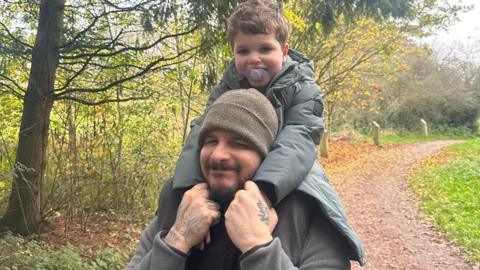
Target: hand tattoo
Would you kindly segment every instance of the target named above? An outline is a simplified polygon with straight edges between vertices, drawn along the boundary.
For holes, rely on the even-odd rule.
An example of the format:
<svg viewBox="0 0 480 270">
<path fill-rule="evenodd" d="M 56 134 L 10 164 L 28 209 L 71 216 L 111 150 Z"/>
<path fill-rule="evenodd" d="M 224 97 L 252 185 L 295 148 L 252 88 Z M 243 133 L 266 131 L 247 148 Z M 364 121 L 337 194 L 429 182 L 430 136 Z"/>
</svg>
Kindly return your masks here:
<svg viewBox="0 0 480 270">
<path fill-rule="evenodd" d="M 184 238 L 188 241 L 196 231 L 199 223 L 202 221 L 202 217 L 198 211 L 196 212 L 190 213 L 186 216 L 185 216 L 187 211 L 191 206 L 190 204 L 182 202 L 179 207 L 177 213 L 177 221 L 181 221 L 178 224 L 181 232 Z"/>
<path fill-rule="evenodd" d="M 257 202 L 257 205 L 256 203 L 259 212 L 258 215 L 261 221 L 268 225 L 268 221 L 269 217 L 268 214 L 268 210 L 266 206 L 262 203 L 261 202 Z"/>
</svg>

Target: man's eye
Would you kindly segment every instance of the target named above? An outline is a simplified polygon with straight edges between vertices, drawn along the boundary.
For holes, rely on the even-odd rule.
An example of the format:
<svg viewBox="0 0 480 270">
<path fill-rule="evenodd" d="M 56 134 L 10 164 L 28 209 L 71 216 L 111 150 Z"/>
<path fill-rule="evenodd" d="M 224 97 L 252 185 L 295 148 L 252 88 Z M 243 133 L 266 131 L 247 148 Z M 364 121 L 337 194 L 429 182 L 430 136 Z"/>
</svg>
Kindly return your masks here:
<svg viewBox="0 0 480 270">
<path fill-rule="evenodd" d="M 211 145 L 216 143 L 218 141 L 214 139 L 206 139 L 204 142 L 205 145 Z"/>
<path fill-rule="evenodd" d="M 248 148 L 251 146 L 245 142 L 239 141 L 238 142 L 234 142 L 233 145 L 238 148 Z"/>
</svg>

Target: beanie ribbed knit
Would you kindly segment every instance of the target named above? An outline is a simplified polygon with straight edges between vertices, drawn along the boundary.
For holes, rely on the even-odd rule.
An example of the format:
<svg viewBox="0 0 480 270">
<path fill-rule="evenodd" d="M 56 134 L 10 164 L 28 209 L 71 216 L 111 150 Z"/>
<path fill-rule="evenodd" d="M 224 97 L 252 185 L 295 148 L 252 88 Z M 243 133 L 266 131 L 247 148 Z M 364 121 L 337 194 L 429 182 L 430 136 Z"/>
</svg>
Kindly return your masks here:
<svg viewBox="0 0 480 270">
<path fill-rule="evenodd" d="M 276 113 L 269 100 L 255 88 L 246 89 L 230 90 L 219 97 L 207 110 L 199 135 L 199 146 L 202 148 L 206 135 L 213 130 L 222 130 L 232 132 L 251 143 L 263 158 L 270 150 L 278 130 L 278 121 Z"/>
</svg>

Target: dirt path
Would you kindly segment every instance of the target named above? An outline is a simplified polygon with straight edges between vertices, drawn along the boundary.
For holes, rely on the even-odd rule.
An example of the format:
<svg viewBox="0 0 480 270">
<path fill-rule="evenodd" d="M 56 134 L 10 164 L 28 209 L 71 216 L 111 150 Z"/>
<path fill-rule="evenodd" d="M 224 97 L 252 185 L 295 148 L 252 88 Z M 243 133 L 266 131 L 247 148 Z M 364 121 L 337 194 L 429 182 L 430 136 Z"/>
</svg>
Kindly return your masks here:
<svg viewBox="0 0 480 270">
<path fill-rule="evenodd" d="M 438 141 L 390 147 L 357 158 L 352 162 L 338 167 L 334 170 L 328 172 L 332 182 L 347 208 L 350 222 L 364 243 L 366 249 L 367 265 L 361 269 L 356 263 L 352 269 L 384 270 L 388 269 L 445 270 L 479 269 L 478 266 L 468 265 L 461 256 L 460 249 L 444 239 L 434 228 L 431 222 L 426 221 L 418 209 L 418 201 L 415 195 L 410 190 L 407 183 L 409 170 L 416 162 L 448 145 L 455 143 L 454 141 Z"/>
</svg>

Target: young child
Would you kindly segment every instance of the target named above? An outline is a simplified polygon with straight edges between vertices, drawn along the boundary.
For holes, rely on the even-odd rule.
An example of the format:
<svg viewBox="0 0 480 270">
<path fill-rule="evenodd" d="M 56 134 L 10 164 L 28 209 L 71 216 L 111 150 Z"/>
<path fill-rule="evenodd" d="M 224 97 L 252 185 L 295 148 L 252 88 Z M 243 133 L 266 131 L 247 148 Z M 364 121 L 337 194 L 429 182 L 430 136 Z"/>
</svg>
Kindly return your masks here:
<svg viewBox="0 0 480 270">
<path fill-rule="evenodd" d="M 313 63 L 299 53 L 289 48 L 287 43 L 288 31 L 288 24 L 279 7 L 268 0 L 249 0 L 238 5 L 228 21 L 228 38 L 233 48 L 234 58 L 226 70 L 220 83 L 214 87 L 208 100 L 206 110 L 221 95 L 227 91 L 244 88 L 254 88 L 263 93 L 275 107 L 278 118 L 280 131 L 270 153 L 266 157 L 253 179 L 274 205 L 281 201 L 285 196 L 299 185 L 312 167 L 316 158 L 316 148 L 319 143 L 323 129 L 323 106 L 320 88 L 314 83 Z M 183 150 L 176 166 L 173 183 L 175 188 L 189 187 L 203 180 L 198 165 L 198 133 L 202 117 L 192 121 L 192 127 Z"/>
<path fill-rule="evenodd" d="M 359 261 L 360 265 L 365 264 L 364 251 L 361 241 L 346 221 L 347 219 L 343 206 L 329 182 L 322 167 L 316 159 L 316 150 L 324 129 L 322 93 L 314 81 L 313 63 L 296 51 L 288 48 L 288 24 L 280 9 L 268 0 L 248 0 L 238 6 L 228 20 L 228 37 L 233 48 L 234 58 L 225 72 L 219 84 L 214 87 L 208 100 L 206 110 L 219 96 L 228 91 L 245 88 L 255 88 L 266 96 L 275 108 L 278 119 L 279 132 L 270 152 L 266 156 L 253 178 L 261 190 L 268 198 L 273 206 L 278 204 L 288 194 L 295 189 L 312 197 L 333 225 L 349 242 L 351 249 L 349 253 L 351 259 Z M 199 117 L 192 122 L 192 127 L 183 150 L 177 163 L 173 179 L 173 188 L 188 188 L 198 183 L 203 182 L 198 160 L 198 136 L 203 117 Z"/>
</svg>

